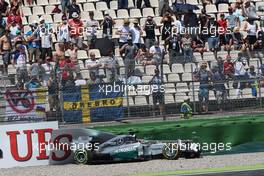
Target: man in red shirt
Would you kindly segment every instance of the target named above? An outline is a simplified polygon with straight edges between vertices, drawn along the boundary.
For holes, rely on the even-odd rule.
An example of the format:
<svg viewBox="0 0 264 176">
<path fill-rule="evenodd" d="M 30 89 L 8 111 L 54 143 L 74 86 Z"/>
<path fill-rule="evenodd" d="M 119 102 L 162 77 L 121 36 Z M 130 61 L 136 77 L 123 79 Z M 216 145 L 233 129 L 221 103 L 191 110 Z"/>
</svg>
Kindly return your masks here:
<svg viewBox="0 0 264 176">
<path fill-rule="evenodd" d="M 219 29 L 218 33 L 219 32 L 220 45 L 225 45 L 225 50 L 227 50 L 226 46 L 228 45 L 227 40 L 226 42 L 226 37 L 225 37 L 227 29 L 227 21 L 225 17 L 225 15 L 226 14 L 222 13 L 220 15 L 220 20 L 217 21 L 217 22 L 219 26 L 218 31 Z"/>
<path fill-rule="evenodd" d="M 83 46 L 83 40 L 84 26 L 82 21 L 81 21 L 77 12 L 74 12 L 72 15 L 72 19 L 70 19 L 68 23 L 69 25 L 70 30 L 68 31 L 70 31 L 70 35 L 71 41 L 72 43 L 76 44 L 76 45 L 80 50 Z"/>
<path fill-rule="evenodd" d="M 17 10 L 15 9 L 11 9 L 10 13 L 7 19 L 7 23 L 8 25 L 12 23 L 13 22 L 14 22 L 20 26 L 22 26 L 22 19 L 20 15 L 18 13 L 17 15 Z"/>
<path fill-rule="evenodd" d="M 234 74 L 234 64 L 231 60 L 231 56 L 229 55 L 226 56 L 226 61 L 224 63 L 224 74 L 226 78 L 232 78 Z"/>
</svg>

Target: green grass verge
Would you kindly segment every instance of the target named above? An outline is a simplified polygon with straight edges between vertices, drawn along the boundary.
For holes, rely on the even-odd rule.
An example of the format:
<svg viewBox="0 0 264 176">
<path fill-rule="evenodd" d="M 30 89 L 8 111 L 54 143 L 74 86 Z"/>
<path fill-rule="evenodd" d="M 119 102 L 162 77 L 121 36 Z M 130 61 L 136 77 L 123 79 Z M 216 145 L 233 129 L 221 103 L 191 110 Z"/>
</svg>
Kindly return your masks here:
<svg viewBox="0 0 264 176">
<path fill-rule="evenodd" d="M 200 174 L 217 173 L 223 173 L 224 176 L 224 172 L 242 171 L 255 170 L 264 169 L 264 164 L 260 164 L 262 165 L 243 166 L 233 166 L 221 168 L 215 168 L 201 169 L 189 170 L 175 171 L 171 171 L 155 173 L 143 173 L 132 175 L 133 176 L 170 176 L 183 175 L 196 174 Z"/>
</svg>

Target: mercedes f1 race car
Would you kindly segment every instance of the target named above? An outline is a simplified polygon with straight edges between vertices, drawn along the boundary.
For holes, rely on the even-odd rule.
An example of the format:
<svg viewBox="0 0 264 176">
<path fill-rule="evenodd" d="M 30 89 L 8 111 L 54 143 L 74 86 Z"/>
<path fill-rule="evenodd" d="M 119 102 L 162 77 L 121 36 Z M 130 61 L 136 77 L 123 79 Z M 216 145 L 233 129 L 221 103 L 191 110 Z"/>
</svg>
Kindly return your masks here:
<svg viewBox="0 0 264 176">
<path fill-rule="evenodd" d="M 97 141 L 93 137 L 89 136 L 80 137 L 72 142 L 76 146 L 90 146 L 90 149 L 84 148 L 76 148 L 76 150 L 73 150 L 73 158 L 76 164 L 89 164 L 97 162 L 108 162 L 137 161 L 141 161 L 153 159 L 164 159 L 175 160 L 180 157 L 189 158 L 199 158 L 201 153 L 198 147 L 198 145 L 189 140 L 162 141 L 158 141 L 138 140 L 135 135 L 111 135 L 107 138 L 105 138 L 105 141 Z"/>
</svg>

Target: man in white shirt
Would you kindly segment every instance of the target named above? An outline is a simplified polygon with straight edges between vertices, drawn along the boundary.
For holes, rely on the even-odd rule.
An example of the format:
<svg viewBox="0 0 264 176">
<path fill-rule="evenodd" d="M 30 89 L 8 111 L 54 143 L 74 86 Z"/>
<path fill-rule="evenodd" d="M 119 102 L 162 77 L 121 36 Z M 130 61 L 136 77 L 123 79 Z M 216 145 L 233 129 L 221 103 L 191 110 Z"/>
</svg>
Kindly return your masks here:
<svg viewBox="0 0 264 176">
<path fill-rule="evenodd" d="M 131 28 L 129 26 L 130 22 L 129 19 L 124 19 L 124 24 L 120 27 L 119 28 L 116 33 L 118 35 L 120 35 L 119 40 L 119 48 L 122 48 L 122 46 L 128 43 L 128 38 L 130 37 L 131 33 Z"/>
<path fill-rule="evenodd" d="M 52 58 L 52 35 L 51 31 L 50 31 L 46 28 L 41 28 L 39 34 L 39 35 L 41 42 L 41 58 L 44 62 L 46 60 L 44 59 L 48 56 Z"/>
<path fill-rule="evenodd" d="M 106 68 L 106 72 L 107 82 L 114 82 L 118 80 L 118 76 L 117 71 L 119 66 L 118 63 L 117 59 L 114 55 L 112 50 L 110 50 L 109 53 L 109 55 L 106 61 L 105 60 L 105 64 L 104 67 Z"/>
<path fill-rule="evenodd" d="M 156 64 L 160 64 L 161 62 L 162 56 L 164 51 L 164 47 L 160 46 L 159 42 L 157 41 L 153 44 L 155 45 L 151 47 L 149 51 L 151 57 L 153 57 L 153 58 L 156 62 Z"/>
<path fill-rule="evenodd" d="M 130 32 L 131 30 L 131 35 L 133 44 L 134 44 L 139 48 L 141 48 L 141 35 L 143 35 L 143 32 L 140 26 L 139 27 L 139 23 L 137 19 L 136 19 L 133 21 L 134 25 L 131 29 Z"/>
<path fill-rule="evenodd" d="M 98 21 L 94 19 L 94 12 L 89 12 L 89 17 L 91 18 L 87 20 L 86 26 L 87 28 L 86 27 L 86 32 L 88 44 L 90 49 L 93 49 L 94 48 L 94 44 L 97 37 L 97 31 L 100 27 L 99 23 Z"/>
<path fill-rule="evenodd" d="M 50 57 L 46 57 L 46 62 L 43 64 L 42 65 L 43 69 L 44 67 L 45 73 L 43 77 L 43 81 L 45 87 L 46 86 L 48 85 L 48 81 L 51 75 L 51 73 L 53 70 L 53 65 L 50 63 L 51 59 Z"/>
<path fill-rule="evenodd" d="M 88 60 L 86 60 L 85 65 L 86 67 L 89 71 L 90 75 L 91 75 L 92 71 L 98 79 L 99 75 L 99 69 L 102 65 L 99 60 L 96 59 L 95 54 L 96 53 L 91 52 L 90 55 L 90 59 Z"/>
<path fill-rule="evenodd" d="M 247 63 L 246 58 L 242 57 L 240 53 L 238 57 L 239 58 L 235 61 L 234 65 L 235 75 L 234 73 L 235 77 L 234 88 L 236 88 L 236 95 L 238 99 L 241 95 L 241 92 L 245 87 L 246 82 L 245 82 L 247 74 L 246 67 L 247 67 Z"/>
<path fill-rule="evenodd" d="M 20 49 L 20 53 L 17 59 L 16 66 L 17 73 L 17 77 L 18 83 L 25 83 L 29 80 L 28 71 L 27 73 L 26 59 L 25 48 L 22 44 L 19 48 Z"/>
</svg>

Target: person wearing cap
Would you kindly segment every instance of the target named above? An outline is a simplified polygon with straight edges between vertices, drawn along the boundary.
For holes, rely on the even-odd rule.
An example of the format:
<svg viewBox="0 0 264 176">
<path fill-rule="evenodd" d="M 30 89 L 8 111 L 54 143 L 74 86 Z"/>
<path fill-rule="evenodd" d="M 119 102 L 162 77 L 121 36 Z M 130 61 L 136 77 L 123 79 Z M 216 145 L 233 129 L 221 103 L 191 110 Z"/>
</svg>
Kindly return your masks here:
<svg viewBox="0 0 264 176">
<path fill-rule="evenodd" d="M 209 89 L 211 84 L 212 72 L 207 70 L 207 62 L 203 62 L 200 67 L 198 71 L 195 74 L 194 72 L 194 77 L 195 81 L 199 81 L 200 82 L 198 98 L 201 105 L 201 111 L 205 112 L 206 114 L 208 111 L 209 93 Z"/>
<path fill-rule="evenodd" d="M 57 36 L 59 44 L 60 43 L 66 43 L 70 41 L 69 25 L 68 25 L 66 16 L 62 16 L 62 20 L 61 24 L 58 27 L 58 31 Z"/>
<path fill-rule="evenodd" d="M 4 34 L 0 39 L 0 51 L 2 56 L 4 67 L 4 74 L 5 74 L 9 73 L 7 71 L 8 65 L 10 61 L 10 53 L 12 49 L 12 45 L 10 37 L 10 31 L 7 29 Z"/>
<path fill-rule="evenodd" d="M 14 45 L 13 40 L 17 35 L 17 31 L 21 30 L 21 28 L 19 24 L 17 24 L 14 20 L 12 23 L 7 26 L 7 29 L 11 30 L 10 31 L 10 37 L 13 45 Z"/>
<path fill-rule="evenodd" d="M 133 20 L 133 22 L 134 26 L 131 28 L 131 35 L 133 44 L 135 44 L 139 49 L 141 46 L 141 36 L 143 35 L 143 31 L 139 25 L 139 21 L 137 19 Z"/>
<path fill-rule="evenodd" d="M 17 79 L 18 83 L 26 83 L 29 79 L 26 63 L 27 61 L 25 50 L 25 47 L 23 45 L 19 45 L 19 54 L 16 60 L 16 65 Z"/>
<path fill-rule="evenodd" d="M 31 25 L 30 23 L 30 29 L 25 35 L 25 39 L 26 37 L 28 51 L 29 57 L 29 62 L 31 65 L 33 61 L 37 61 L 37 60 L 40 56 L 40 41 L 36 33 L 35 32 L 35 31 L 37 28 L 36 24 L 32 23 Z"/>
<path fill-rule="evenodd" d="M 73 12 L 72 15 L 73 18 L 68 21 L 68 26 L 69 24 L 70 32 L 69 30 L 70 34 L 71 42 L 75 44 L 79 49 L 83 48 L 83 35 L 84 29 L 83 31 L 84 25 L 77 12 Z"/>
<path fill-rule="evenodd" d="M 139 48 L 134 44 L 133 45 L 132 39 L 130 36 L 127 41 L 128 43 L 123 45 L 120 50 L 120 54 L 121 54 L 124 60 L 125 70 L 125 75 L 127 79 L 128 77 L 128 75 L 134 71 L 135 67 L 135 60 L 136 60 L 135 58 L 137 54 Z"/>
<path fill-rule="evenodd" d="M 100 25 L 103 29 L 103 38 L 107 38 L 111 40 L 112 39 L 113 31 L 113 27 L 115 23 L 115 22 L 109 14 L 110 13 L 106 11 L 105 14 L 104 18 Z"/>
<path fill-rule="evenodd" d="M 151 16 L 148 16 L 143 27 L 144 30 L 146 34 L 145 41 L 145 45 L 147 49 L 151 49 L 149 48 L 154 45 L 155 40 L 156 36 L 155 33 L 155 29 L 159 27 L 157 25 L 156 23 Z"/>
<path fill-rule="evenodd" d="M 68 11 L 67 11 L 69 16 L 67 17 L 70 19 L 74 18 L 73 14 L 76 13 L 79 15 L 81 12 L 79 5 L 76 3 L 76 0 L 72 0 L 72 3 L 71 4 L 67 6 Z"/>
<path fill-rule="evenodd" d="M 91 18 L 87 20 L 86 25 L 86 31 L 87 41 L 89 48 L 90 49 L 94 49 L 94 45 L 97 38 L 97 30 L 100 29 L 100 26 L 98 21 L 94 19 L 94 12 L 92 11 L 93 12 L 89 12 L 89 17 Z"/>
<path fill-rule="evenodd" d="M 129 19 L 124 19 L 124 24 L 118 28 L 117 32 L 116 30 L 116 35 L 117 35 L 121 36 L 119 38 L 119 48 L 123 48 L 121 47 L 128 43 L 128 38 L 132 37 L 131 36 L 131 29 L 129 25 L 130 25 L 130 23 Z"/>
</svg>

